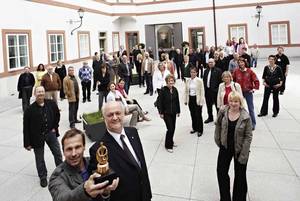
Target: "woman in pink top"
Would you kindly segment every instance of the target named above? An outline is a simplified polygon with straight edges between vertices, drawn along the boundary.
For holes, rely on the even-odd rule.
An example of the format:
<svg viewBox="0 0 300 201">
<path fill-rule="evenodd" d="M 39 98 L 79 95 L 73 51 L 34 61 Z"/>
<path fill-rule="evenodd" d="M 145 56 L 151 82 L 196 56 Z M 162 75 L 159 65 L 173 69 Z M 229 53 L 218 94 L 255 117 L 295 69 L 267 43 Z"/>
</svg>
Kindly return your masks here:
<svg viewBox="0 0 300 201">
<path fill-rule="evenodd" d="M 143 111 L 140 105 L 137 101 L 136 99 L 131 99 L 125 91 L 124 87 L 125 85 L 125 81 L 121 78 L 116 86 L 116 90 L 120 92 L 120 93 L 126 101 L 127 104 L 131 105 L 136 104 L 140 109 L 143 113 L 145 115 L 149 113 L 147 111 Z"/>
<path fill-rule="evenodd" d="M 237 51 L 239 55 L 242 55 L 243 51 L 242 53 L 242 48 L 247 48 L 247 52 L 248 50 L 248 46 L 244 38 L 242 37 L 239 38 L 239 43 L 237 47 Z"/>
</svg>

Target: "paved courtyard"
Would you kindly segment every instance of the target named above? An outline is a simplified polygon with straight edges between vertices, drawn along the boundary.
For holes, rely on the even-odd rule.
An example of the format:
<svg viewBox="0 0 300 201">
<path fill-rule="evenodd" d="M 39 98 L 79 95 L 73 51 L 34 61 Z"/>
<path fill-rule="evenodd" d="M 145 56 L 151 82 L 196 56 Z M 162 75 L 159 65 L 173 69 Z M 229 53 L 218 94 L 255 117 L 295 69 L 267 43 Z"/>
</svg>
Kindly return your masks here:
<svg viewBox="0 0 300 201">
<path fill-rule="evenodd" d="M 181 102 L 181 115 L 177 120 L 177 124 L 175 136 L 175 141 L 178 145 L 172 154 L 165 151 L 164 147 L 165 127 L 164 122 L 159 117 L 156 109 L 153 105 L 156 95 L 151 97 L 143 95 L 145 89 L 133 85 L 130 89 L 130 96 L 136 98 L 145 110 L 149 111 L 149 116 L 153 121 L 138 123 L 138 131 L 143 144 L 149 171 L 153 195 L 153 201 L 217 201 L 219 196 L 216 174 L 216 165 L 218 149 L 214 142 L 214 124 L 212 123 L 204 126 L 204 135 L 199 138 L 195 135 L 188 134 L 191 128 L 191 122 L 188 107 Z M 287 89 L 284 95 L 280 97 L 280 112 L 278 118 L 272 118 L 271 107 L 269 109 L 269 115 L 262 118 L 257 118 L 257 127 L 253 134 L 253 139 L 247 172 L 248 182 L 248 201 L 295 201 L 300 200 L 300 91 L 300 60 L 293 59 L 291 68 L 287 83 Z M 40 188 L 39 179 L 36 172 L 33 152 L 26 151 L 23 147 L 21 100 L 14 96 L 0 99 L 0 201 L 48 201 L 52 200 L 47 188 Z M 68 128 L 68 105 L 66 99 L 58 104 L 62 110 L 61 114 L 60 131 L 62 135 Z M 92 93 L 92 103 L 80 104 L 79 113 L 97 111 L 97 100 L 96 93 Z M 55 167 L 52 155 L 47 146 L 45 155 L 48 172 L 49 177 Z M 262 102 L 263 92 L 263 87 L 255 93 L 254 98 L 256 113 L 257 115 Z M 255 70 L 260 78 L 265 61 L 259 61 L 261 65 Z M 183 84 L 179 79 L 176 84 L 181 96 L 183 91 Z M 86 147 L 86 155 L 92 143 L 88 140 Z M 204 105 L 203 114 L 203 120 L 207 118 L 206 109 Z M 82 125 L 78 124 L 78 128 L 82 129 Z M 128 125 L 128 116 L 125 121 Z M 272 107 L 272 97 L 270 101 Z M 233 171 L 231 166 L 231 176 Z"/>
</svg>

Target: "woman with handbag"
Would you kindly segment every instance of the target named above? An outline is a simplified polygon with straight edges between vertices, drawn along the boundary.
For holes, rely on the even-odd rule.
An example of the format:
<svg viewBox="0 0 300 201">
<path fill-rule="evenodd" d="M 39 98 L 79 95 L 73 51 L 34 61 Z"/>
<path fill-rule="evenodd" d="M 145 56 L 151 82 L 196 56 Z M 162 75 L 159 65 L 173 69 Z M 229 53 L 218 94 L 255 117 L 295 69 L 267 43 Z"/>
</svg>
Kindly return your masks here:
<svg viewBox="0 0 300 201">
<path fill-rule="evenodd" d="M 162 88 L 159 95 L 158 104 L 157 104 L 160 117 L 163 119 L 166 125 L 167 129 L 165 141 L 165 147 L 168 152 L 173 153 L 174 142 L 173 139 L 175 131 L 176 123 L 176 117 L 179 117 L 180 113 L 180 108 L 179 97 L 177 89 L 174 87 L 175 81 L 175 77 L 171 74 L 167 76 L 165 80 L 167 85 Z"/>
</svg>

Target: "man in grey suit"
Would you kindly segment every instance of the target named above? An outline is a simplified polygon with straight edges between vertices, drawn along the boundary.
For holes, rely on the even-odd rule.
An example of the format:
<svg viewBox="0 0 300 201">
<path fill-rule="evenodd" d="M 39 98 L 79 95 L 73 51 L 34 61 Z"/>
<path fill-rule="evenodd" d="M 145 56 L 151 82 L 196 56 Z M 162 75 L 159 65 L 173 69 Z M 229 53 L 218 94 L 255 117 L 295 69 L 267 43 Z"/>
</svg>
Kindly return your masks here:
<svg viewBox="0 0 300 201">
<path fill-rule="evenodd" d="M 100 199 L 105 200 L 109 199 L 110 191 L 114 190 L 118 187 L 119 178 L 115 179 L 111 185 L 104 187 L 108 184 L 108 180 L 98 184 L 94 184 L 94 178 L 100 176 L 99 174 L 95 173 L 90 176 L 89 175 L 87 170 L 89 159 L 84 157 L 85 143 L 85 137 L 83 132 L 75 128 L 73 128 L 65 133 L 62 139 L 62 145 L 65 161 L 58 166 L 51 175 L 49 183 L 49 190 L 54 201 L 89 201 L 95 198 L 100 196 Z"/>
<path fill-rule="evenodd" d="M 141 71 L 144 76 L 146 80 L 146 86 L 147 84 L 146 92 L 143 94 L 148 94 L 149 92 L 151 97 L 153 94 L 153 86 L 152 79 L 154 71 L 154 63 L 153 59 L 149 57 L 149 53 L 147 52 L 145 52 L 145 57 L 143 61 Z"/>
</svg>

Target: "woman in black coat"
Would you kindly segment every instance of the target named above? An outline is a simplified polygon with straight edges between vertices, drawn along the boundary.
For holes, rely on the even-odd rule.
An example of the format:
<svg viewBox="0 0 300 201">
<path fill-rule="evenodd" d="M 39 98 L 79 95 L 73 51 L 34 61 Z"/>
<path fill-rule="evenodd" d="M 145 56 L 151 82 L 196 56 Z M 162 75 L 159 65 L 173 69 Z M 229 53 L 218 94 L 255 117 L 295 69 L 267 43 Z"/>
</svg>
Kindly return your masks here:
<svg viewBox="0 0 300 201">
<path fill-rule="evenodd" d="M 57 63 L 57 65 L 55 69 L 55 74 L 56 72 L 59 76 L 62 84 L 61 87 L 60 92 L 60 96 L 61 100 L 65 99 L 64 89 L 63 84 L 63 80 L 66 76 L 66 74 L 67 74 L 65 65 L 63 64 L 61 60 L 58 60 Z"/>
<path fill-rule="evenodd" d="M 264 86 L 265 86 L 263 102 L 260 112 L 260 114 L 258 114 L 258 117 L 266 116 L 268 113 L 268 104 L 269 98 L 271 93 L 273 93 L 273 117 L 277 117 L 277 116 L 279 112 L 279 99 L 278 94 L 279 96 L 280 87 L 282 86 L 283 80 L 284 79 L 282 71 L 280 67 L 275 64 L 275 59 L 277 58 L 273 55 L 268 56 L 269 65 L 265 66 L 262 77 Z"/>
<path fill-rule="evenodd" d="M 161 118 L 164 119 L 167 129 L 165 143 L 165 147 L 168 152 L 173 153 L 174 142 L 173 139 L 174 134 L 175 130 L 176 118 L 177 115 L 179 118 L 180 112 L 180 107 L 178 91 L 177 90 L 174 86 L 175 81 L 175 77 L 171 74 L 166 77 L 166 82 L 167 86 L 165 86 L 161 89 L 158 100 L 158 110 Z"/>
<path fill-rule="evenodd" d="M 99 111 L 101 110 L 103 103 L 103 98 L 104 98 L 106 102 L 106 97 L 108 93 L 108 87 L 110 80 L 110 76 L 107 69 L 107 65 L 104 63 L 103 62 L 100 66 L 100 71 L 99 73 L 95 75 L 95 80 L 98 86 L 98 90 L 99 94 L 98 95 L 99 107 Z"/>
</svg>

